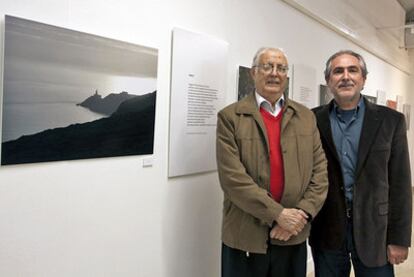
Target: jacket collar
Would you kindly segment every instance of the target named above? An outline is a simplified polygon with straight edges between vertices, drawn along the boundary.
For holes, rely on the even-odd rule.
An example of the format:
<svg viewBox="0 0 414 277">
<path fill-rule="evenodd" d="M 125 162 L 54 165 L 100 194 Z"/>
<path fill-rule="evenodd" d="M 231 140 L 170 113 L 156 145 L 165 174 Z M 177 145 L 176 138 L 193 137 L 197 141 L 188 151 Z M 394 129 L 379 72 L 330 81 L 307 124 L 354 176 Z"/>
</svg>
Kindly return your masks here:
<svg viewBox="0 0 414 277">
<path fill-rule="evenodd" d="M 266 128 L 258 107 L 255 95 L 254 93 L 250 93 L 250 94 L 238 102 L 236 108 L 236 114 L 241 115 L 252 116 L 258 126 L 263 137 L 266 142 L 267 150 L 269 147 Z M 292 116 L 298 111 L 298 107 L 296 103 L 288 99 L 285 99 L 284 104 L 282 111 L 283 115 L 282 120 L 281 132 L 282 134 Z"/>
<path fill-rule="evenodd" d="M 370 102 L 364 97 L 366 111 L 365 111 L 364 120 L 361 133 L 359 146 L 358 153 L 357 167 L 356 172 L 356 176 L 359 176 L 363 164 L 365 164 L 365 161 L 371 148 L 379 130 L 384 116 L 384 114 L 380 112 L 380 110 L 378 106 Z"/>
<path fill-rule="evenodd" d="M 250 93 L 250 94 L 238 102 L 238 104 L 236 108 L 236 113 L 239 114 L 248 114 L 252 115 L 258 112 L 257 104 L 254 93 Z"/>
<path fill-rule="evenodd" d="M 236 113 L 239 114 L 247 114 L 254 115 L 254 114 L 259 112 L 258 105 L 255 96 L 254 91 L 244 98 L 245 99 L 240 100 L 236 109 Z M 297 104 L 289 99 L 285 99 L 284 102 L 283 112 L 285 112 L 288 110 L 292 110 L 293 113 L 297 112 L 298 108 Z"/>
<path fill-rule="evenodd" d="M 364 164 L 374 140 L 376 136 L 382 121 L 384 115 L 380 111 L 377 105 L 370 103 L 364 96 L 365 112 L 364 119 L 360 137 L 360 141 L 359 145 L 356 172 L 355 177 L 359 176 L 363 164 Z M 318 119 L 318 124 L 320 131 L 321 136 L 325 139 L 330 150 L 334 155 L 338 162 L 339 162 L 335 145 L 333 140 L 329 116 L 330 111 L 333 107 L 334 103 L 333 99 L 329 104 L 323 106 L 318 110 L 316 112 L 316 116 Z"/>
<path fill-rule="evenodd" d="M 327 145 L 334 156 L 339 163 L 339 158 L 337 154 L 336 148 L 334 143 L 331 129 L 330 118 L 330 110 L 334 108 L 334 100 L 330 100 L 332 101 L 330 103 L 319 108 L 316 108 L 315 114 L 317 118 L 317 121 L 320 132 L 320 136 L 327 142 Z"/>
<path fill-rule="evenodd" d="M 257 103 L 256 98 L 254 93 L 251 93 L 243 99 L 239 101 L 239 103 L 236 109 L 236 113 L 239 114 L 251 115 L 256 121 L 265 134 L 266 134 L 264 122 L 263 122 Z M 286 98 L 284 102 L 284 106 L 282 110 L 283 114 L 281 130 L 282 134 L 290 120 L 299 110 L 298 104 L 291 100 Z"/>
</svg>

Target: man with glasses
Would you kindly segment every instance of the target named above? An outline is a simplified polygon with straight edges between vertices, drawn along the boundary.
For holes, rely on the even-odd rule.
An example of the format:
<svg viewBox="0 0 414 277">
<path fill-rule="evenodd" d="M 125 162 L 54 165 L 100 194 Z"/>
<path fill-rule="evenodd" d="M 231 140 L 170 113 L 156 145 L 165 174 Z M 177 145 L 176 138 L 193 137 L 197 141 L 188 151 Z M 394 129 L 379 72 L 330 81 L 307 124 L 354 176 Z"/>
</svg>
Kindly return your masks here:
<svg viewBox="0 0 414 277">
<path fill-rule="evenodd" d="M 334 99 L 328 104 L 314 109 L 328 162 L 329 182 L 329 192 L 328 197 L 321 211 L 313 221 L 310 239 L 317 277 L 350 277 L 351 261 L 354 268 L 355 276 L 368 277 L 394 277 L 393 265 L 402 263 L 407 259 L 408 251 L 411 241 L 411 227 L 412 199 L 410 169 L 405 120 L 403 114 L 388 108 L 370 103 L 361 93 L 368 73 L 365 61 L 361 55 L 349 50 L 334 53 L 326 62 L 325 79 Z"/>
<path fill-rule="evenodd" d="M 286 56 L 282 50 L 273 48 L 260 48 L 253 59 L 251 74 L 255 83 L 255 91 L 240 101 L 226 107 L 218 113 L 217 134 L 217 160 L 220 183 L 224 193 L 222 232 L 222 277 L 306 277 L 306 261 L 307 257 L 306 240 L 309 234 L 310 220 L 315 217 L 322 205 L 327 193 L 327 179 L 326 162 L 313 113 L 305 107 L 289 99 L 284 99 L 283 92 L 287 83 L 288 64 Z"/>
</svg>

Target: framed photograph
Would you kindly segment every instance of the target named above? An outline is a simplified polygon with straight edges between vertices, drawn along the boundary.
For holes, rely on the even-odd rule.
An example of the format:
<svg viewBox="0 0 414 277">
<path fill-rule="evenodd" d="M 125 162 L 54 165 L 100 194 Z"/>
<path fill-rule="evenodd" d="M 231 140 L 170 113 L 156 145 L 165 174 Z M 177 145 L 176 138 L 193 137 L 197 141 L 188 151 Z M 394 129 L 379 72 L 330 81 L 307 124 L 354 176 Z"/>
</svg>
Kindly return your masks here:
<svg viewBox="0 0 414 277">
<path fill-rule="evenodd" d="M 255 86 L 253 78 L 252 78 L 250 73 L 251 67 L 239 66 L 238 75 L 238 100 L 240 100 L 247 96 L 248 94 L 253 93 L 254 93 L 255 89 Z M 284 94 L 285 99 L 289 98 L 289 85 L 290 79 L 288 76 L 286 87 L 283 94 Z"/>
<path fill-rule="evenodd" d="M 319 101 L 320 105 L 324 105 L 329 103 L 333 98 L 333 94 L 330 91 L 328 86 L 320 84 L 319 87 L 319 96 L 320 94 Z"/>
<path fill-rule="evenodd" d="M 153 153 L 158 53 L 156 49 L 75 31 L 6 15 L 5 22 L 4 55 L 3 107 L 1 164 L 3 165 L 106 157 L 149 154 Z"/>
<path fill-rule="evenodd" d="M 240 100 L 247 96 L 248 94 L 253 93 L 254 93 L 255 87 L 254 82 L 250 73 L 251 67 L 239 66 L 238 77 L 238 100 Z"/>
<path fill-rule="evenodd" d="M 403 104 L 403 113 L 405 116 L 407 130 L 411 129 L 410 128 L 410 124 L 411 110 L 411 105 L 409 104 Z"/>
<path fill-rule="evenodd" d="M 393 100 L 387 100 L 386 102 L 386 106 L 392 109 L 396 110 L 397 108 L 397 102 Z"/>
<path fill-rule="evenodd" d="M 370 96 L 368 95 L 362 95 L 370 102 L 376 104 L 377 102 L 377 97 Z"/>
<path fill-rule="evenodd" d="M 382 89 L 378 89 L 380 90 L 377 90 L 377 104 L 380 105 L 386 106 L 386 91 Z"/>
</svg>

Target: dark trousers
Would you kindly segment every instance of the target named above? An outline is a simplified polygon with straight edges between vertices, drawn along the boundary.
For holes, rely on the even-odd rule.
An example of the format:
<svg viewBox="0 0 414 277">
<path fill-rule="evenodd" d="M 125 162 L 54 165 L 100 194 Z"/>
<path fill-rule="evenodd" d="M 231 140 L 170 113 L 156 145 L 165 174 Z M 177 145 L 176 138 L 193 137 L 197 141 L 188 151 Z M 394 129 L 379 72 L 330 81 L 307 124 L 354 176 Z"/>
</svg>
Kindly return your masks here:
<svg viewBox="0 0 414 277">
<path fill-rule="evenodd" d="M 392 264 L 386 264 L 385 266 L 375 267 L 368 267 L 363 264 L 357 254 L 354 245 L 352 229 L 352 225 L 350 222 L 347 227 L 347 236 L 343 247 L 339 250 L 325 250 L 312 248 L 312 252 L 315 268 L 315 277 L 349 277 L 351 268 L 351 261 L 354 268 L 355 277 L 394 277 L 394 270 Z"/>
<path fill-rule="evenodd" d="M 269 245 L 267 253 L 263 254 L 248 253 L 227 246 L 222 243 L 222 277 L 306 277 L 306 266 L 307 254 L 306 241 L 301 244 L 297 245 L 285 246 Z"/>
</svg>

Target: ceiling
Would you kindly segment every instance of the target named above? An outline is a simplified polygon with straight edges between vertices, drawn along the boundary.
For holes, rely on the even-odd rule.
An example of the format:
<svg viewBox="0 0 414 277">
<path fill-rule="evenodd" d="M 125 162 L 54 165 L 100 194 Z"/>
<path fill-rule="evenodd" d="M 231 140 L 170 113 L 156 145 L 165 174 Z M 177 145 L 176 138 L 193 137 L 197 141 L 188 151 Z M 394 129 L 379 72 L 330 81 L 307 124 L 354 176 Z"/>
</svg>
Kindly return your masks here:
<svg viewBox="0 0 414 277">
<path fill-rule="evenodd" d="M 406 33 L 407 18 L 411 19 L 411 13 L 414 9 L 414 0 L 306 0 L 282 0 L 342 35 L 351 41 L 385 61 L 406 73 L 414 73 L 414 68 L 407 57 L 414 51 L 412 43 L 407 44 Z"/>
<path fill-rule="evenodd" d="M 397 0 L 405 10 L 407 15 L 410 14 L 410 15 L 414 15 L 414 1 L 412 0 Z"/>
</svg>

